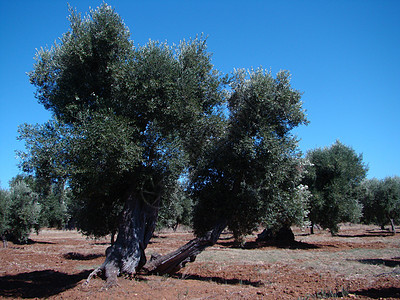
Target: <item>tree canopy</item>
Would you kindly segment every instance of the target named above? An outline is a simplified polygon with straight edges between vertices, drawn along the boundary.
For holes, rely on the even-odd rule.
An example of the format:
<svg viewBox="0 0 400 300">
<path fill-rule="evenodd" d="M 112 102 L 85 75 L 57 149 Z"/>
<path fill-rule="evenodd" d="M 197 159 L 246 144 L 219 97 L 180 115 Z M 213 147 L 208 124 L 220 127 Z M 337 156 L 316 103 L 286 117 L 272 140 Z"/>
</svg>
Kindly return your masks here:
<svg viewBox="0 0 400 300">
<path fill-rule="evenodd" d="M 350 147 L 343 144 L 337 140 L 332 146 L 323 148 L 318 148 L 308 152 L 306 157 L 311 164 L 304 179 L 304 183 L 309 187 L 311 193 L 310 210 L 309 217 L 312 224 L 319 224 L 324 228 L 328 228 L 332 234 L 336 234 L 338 230 L 338 224 L 341 222 L 355 222 L 359 220 L 361 216 L 362 207 L 358 201 L 357 190 L 366 175 L 367 167 L 364 163 L 362 155 L 357 153 Z"/>
<path fill-rule="evenodd" d="M 395 222 L 399 220 L 400 216 L 400 179 L 397 175 L 392 177 L 387 177 L 382 180 L 375 179 L 365 180 L 362 185 L 360 201 L 363 205 L 363 222 L 379 224 L 383 229 L 385 225 L 390 224 L 394 234 L 395 232 Z"/>
<path fill-rule="evenodd" d="M 119 232 L 115 244 L 108 248 L 106 260 L 100 268 L 108 279 L 114 280 L 119 273 L 133 274 L 147 262 L 144 252 L 155 228 L 161 200 L 169 195 L 177 203 L 186 197 L 178 183 L 184 176 L 188 181 L 188 190 L 194 202 L 194 226 L 199 237 L 218 227 L 213 239 L 228 225 L 237 236 L 253 231 L 259 222 L 270 225 L 289 226 L 304 216 L 304 199 L 299 187 L 302 165 L 296 137 L 290 132 L 293 128 L 307 123 L 300 99 L 302 94 L 290 86 L 290 73 L 282 70 L 275 77 L 261 68 L 247 72 L 243 70 L 236 71 L 231 77 L 224 76 L 212 65 L 205 38 L 201 36 L 173 46 L 152 41 L 143 46 L 136 46 L 130 39 L 129 31 L 118 14 L 106 3 L 83 17 L 71 8 L 70 29 L 52 48 L 43 48 L 37 53 L 33 70 L 29 73 L 30 81 L 36 88 L 36 97 L 53 115 L 52 120 L 43 125 L 23 125 L 20 129 L 20 138 L 26 141 L 27 151 L 20 154 L 22 168 L 47 182 L 68 185 L 81 229 L 84 233 L 98 236 Z M 195 253 L 210 243 L 203 239 Z"/>
<path fill-rule="evenodd" d="M 290 226 L 302 212 L 303 205 L 296 204 L 296 196 L 300 182 L 300 167 L 302 163 L 297 147 L 297 139 L 290 131 L 295 127 L 307 123 L 300 99 L 301 94 L 290 86 L 290 73 L 283 71 L 278 73 L 275 79 L 269 72 L 258 69 L 247 73 L 243 70 L 236 71 L 230 83 L 232 89 L 228 99 L 229 119 L 225 130 L 219 139 L 213 143 L 204 159 L 192 177 L 193 193 L 196 203 L 194 225 L 198 233 L 203 233 L 222 220 L 226 220 L 229 227 L 237 237 L 253 232 L 261 223 L 279 228 L 283 226 Z"/>
</svg>

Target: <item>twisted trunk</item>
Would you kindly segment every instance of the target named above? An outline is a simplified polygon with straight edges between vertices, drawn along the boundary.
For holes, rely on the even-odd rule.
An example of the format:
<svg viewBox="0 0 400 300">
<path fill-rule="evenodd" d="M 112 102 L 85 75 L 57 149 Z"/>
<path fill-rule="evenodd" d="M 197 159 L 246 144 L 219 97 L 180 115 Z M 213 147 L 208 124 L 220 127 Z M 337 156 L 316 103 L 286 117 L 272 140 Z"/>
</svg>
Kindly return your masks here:
<svg viewBox="0 0 400 300">
<path fill-rule="evenodd" d="M 114 244 L 106 249 L 106 258 L 104 263 L 90 274 L 86 282 L 88 283 L 92 277 L 102 273 L 110 286 L 116 284 L 117 278 L 120 274 L 134 275 L 146 262 L 145 251 L 154 231 L 158 214 L 160 197 L 158 195 L 153 202 L 147 202 L 141 193 L 130 193 L 127 197 L 121 218 L 117 238 Z"/>
<path fill-rule="evenodd" d="M 163 256 L 159 255 L 152 255 L 150 261 L 145 264 L 143 268 L 145 272 L 152 274 L 171 274 L 176 272 L 185 266 L 189 262 L 193 262 L 198 254 L 208 247 L 214 245 L 217 241 L 222 232 L 228 224 L 224 221 L 221 221 L 211 230 L 201 237 L 196 238 L 190 241 L 186 244 L 174 251 L 170 253 Z"/>
</svg>

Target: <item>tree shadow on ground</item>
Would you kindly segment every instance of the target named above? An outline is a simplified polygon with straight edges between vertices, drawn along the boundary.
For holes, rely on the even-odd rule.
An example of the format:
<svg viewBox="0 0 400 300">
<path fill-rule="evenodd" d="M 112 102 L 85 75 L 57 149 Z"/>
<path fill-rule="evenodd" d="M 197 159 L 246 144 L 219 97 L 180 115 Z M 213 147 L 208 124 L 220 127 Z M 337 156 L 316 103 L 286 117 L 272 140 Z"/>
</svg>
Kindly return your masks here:
<svg viewBox="0 0 400 300">
<path fill-rule="evenodd" d="M 68 252 L 70 253 L 63 254 L 63 256 L 65 259 L 72 260 L 92 260 L 100 257 L 104 257 L 106 255 L 102 254 L 83 254 L 75 252 Z"/>
<path fill-rule="evenodd" d="M 185 280 L 195 280 L 207 282 L 212 282 L 220 284 L 233 285 L 243 285 L 256 287 L 260 287 L 264 285 L 261 281 L 242 280 L 240 279 L 233 278 L 229 279 L 221 277 L 215 276 L 203 276 L 195 274 L 186 274 L 178 273 L 174 276 L 176 276 L 180 279 Z"/>
<path fill-rule="evenodd" d="M 9 275 L 0 277 L 0 297 L 21 298 L 46 298 L 60 293 L 74 287 L 83 279 L 87 278 L 91 272 L 89 269 L 76 274 L 68 274 L 51 270 L 43 270 L 17 274 L 15 275 Z"/>
<path fill-rule="evenodd" d="M 231 248 L 237 248 L 250 250 L 268 247 L 272 247 L 284 249 L 305 249 L 303 250 L 312 249 L 318 249 L 321 247 L 320 246 L 313 244 L 302 242 L 295 241 L 289 242 L 281 242 L 277 241 L 263 242 L 250 241 L 245 243 L 243 247 L 240 247 L 236 245 L 233 241 L 230 241 L 226 242 L 220 242 L 216 243 L 224 247 Z"/>
<path fill-rule="evenodd" d="M 349 293 L 357 295 L 362 296 L 363 296 L 374 299 L 398 298 L 400 298 L 400 288 L 394 287 L 388 287 L 386 288 L 373 288 L 364 290 L 356 291 L 352 291 Z"/>
<path fill-rule="evenodd" d="M 364 264 L 375 265 L 383 265 L 389 267 L 395 268 L 396 267 L 400 267 L 400 260 L 397 258 L 393 258 L 395 259 L 357 259 L 356 261 Z"/>
<path fill-rule="evenodd" d="M 353 238 L 360 237 L 358 238 L 369 237 L 384 237 L 393 236 L 393 234 L 391 231 L 383 230 L 367 230 L 366 233 L 360 234 L 338 234 L 335 236 L 340 237 L 349 238 Z"/>
<path fill-rule="evenodd" d="M 51 242 L 41 241 L 37 241 L 30 239 L 28 239 L 27 244 L 31 245 L 34 244 L 52 245 L 56 244 L 57 243 Z"/>
</svg>

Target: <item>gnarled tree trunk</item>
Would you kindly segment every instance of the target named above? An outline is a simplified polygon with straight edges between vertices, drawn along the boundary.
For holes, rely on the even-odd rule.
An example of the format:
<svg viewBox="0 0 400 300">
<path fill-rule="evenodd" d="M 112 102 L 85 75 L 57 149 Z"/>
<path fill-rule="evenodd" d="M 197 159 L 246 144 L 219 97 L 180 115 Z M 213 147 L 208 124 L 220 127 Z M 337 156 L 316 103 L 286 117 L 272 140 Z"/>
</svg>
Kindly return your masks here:
<svg viewBox="0 0 400 300">
<path fill-rule="evenodd" d="M 154 231 L 158 214 L 160 200 L 158 195 L 153 202 L 147 202 L 141 193 L 130 193 L 127 197 L 122 214 L 117 237 L 115 243 L 106 250 L 106 258 L 104 263 L 98 268 L 90 274 L 86 282 L 88 283 L 92 277 L 101 273 L 105 276 L 109 285 L 116 285 L 117 277 L 121 274 L 126 274 L 131 275 L 136 273 L 146 262 L 145 251 Z"/>
<path fill-rule="evenodd" d="M 171 274 L 176 272 L 185 266 L 189 262 L 193 262 L 198 254 L 202 252 L 206 248 L 215 244 L 224 229 L 227 225 L 226 221 L 221 221 L 219 224 L 215 225 L 213 229 L 206 233 L 204 236 L 196 238 L 190 241 L 178 249 L 170 253 L 163 256 L 159 255 L 152 255 L 152 258 L 145 264 L 143 268 L 145 272 L 153 274 Z"/>
</svg>

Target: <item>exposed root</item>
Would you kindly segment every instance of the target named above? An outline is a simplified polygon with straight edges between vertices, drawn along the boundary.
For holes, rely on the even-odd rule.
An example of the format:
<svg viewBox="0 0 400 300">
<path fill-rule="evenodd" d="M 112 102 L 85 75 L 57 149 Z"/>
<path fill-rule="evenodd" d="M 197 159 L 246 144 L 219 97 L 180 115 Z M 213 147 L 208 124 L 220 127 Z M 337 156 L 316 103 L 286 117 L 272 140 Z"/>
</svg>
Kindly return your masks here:
<svg viewBox="0 0 400 300">
<path fill-rule="evenodd" d="M 88 277 L 84 283 L 83 284 L 84 286 L 88 286 L 90 281 L 93 277 L 95 277 L 104 272 L 104 264 L 100 266 L 90 273 Z"/>
</svg>

